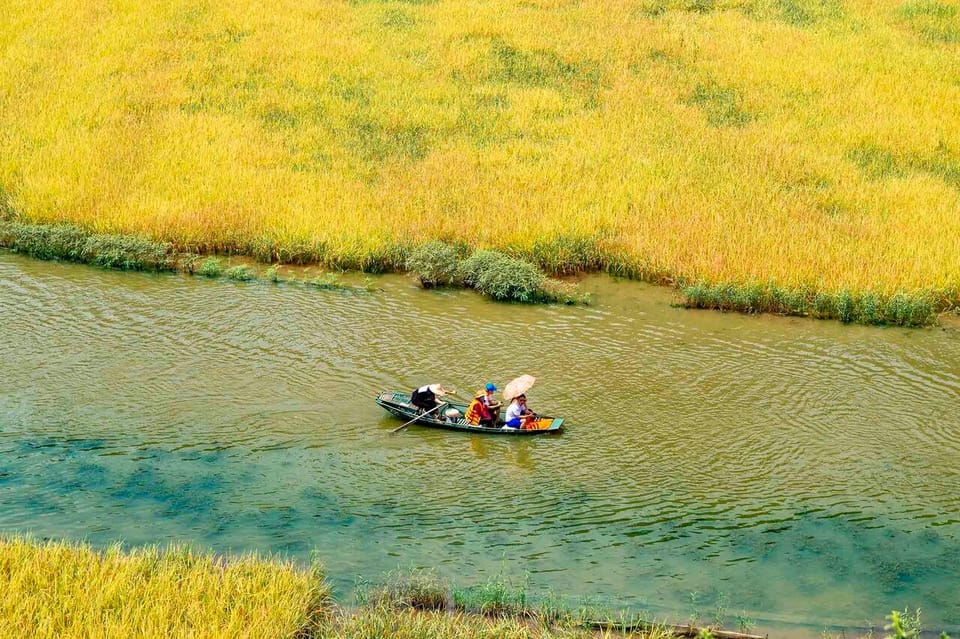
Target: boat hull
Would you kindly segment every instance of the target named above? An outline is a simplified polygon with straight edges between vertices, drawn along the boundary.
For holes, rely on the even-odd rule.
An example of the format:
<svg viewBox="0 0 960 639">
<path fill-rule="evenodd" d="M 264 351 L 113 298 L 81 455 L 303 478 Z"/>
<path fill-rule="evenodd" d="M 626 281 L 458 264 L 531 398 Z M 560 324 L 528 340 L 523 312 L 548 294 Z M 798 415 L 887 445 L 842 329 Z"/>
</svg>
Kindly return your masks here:
<svg viewBox="0 0 960 639">
<path fill-rule="evenodd" d="M 436 418 L 431 415 L 422 415 L 418 413 L 418 409 L 411 405 L 407 394 L 390 391 L 384 391 L 379 394 L 375 401 L 388 412 L 405 421 L 415 420 L 414 424 L 435 428 L 488 435 L 527 436 L 559 433 L 562 429 L 564 419 L 545 416 L 539 416 L 538 423 L 539 428 L 523 430 L 515 429 L 492 428 L 467 424 L 462 416 L 466 414 L 467 405 L 454 402 L 447 402 L 447 406 L 439 410 L 444 411 L 451 407 L 460 410 L 461 418 L 454 422 Z"/>
</svg>

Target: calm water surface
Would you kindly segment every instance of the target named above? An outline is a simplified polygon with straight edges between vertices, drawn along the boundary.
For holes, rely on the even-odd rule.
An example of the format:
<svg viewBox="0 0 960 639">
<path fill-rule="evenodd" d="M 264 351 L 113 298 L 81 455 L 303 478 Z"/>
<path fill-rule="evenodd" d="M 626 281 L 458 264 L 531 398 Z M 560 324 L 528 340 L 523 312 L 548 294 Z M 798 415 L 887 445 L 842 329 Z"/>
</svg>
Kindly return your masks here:
<svg viewBox="0 0 960 639">
<path fill-rule="evenodd" d="M 425 292 L 400 276 L 378 279 L 379 292 L 344 292 L 110 272 L 84 267 L 31 261 L 0 252 L 0 531 L 133 544 L 182 540 L 216 550 L 281 552 L 305 561 L 316 547 L 339 591 L 348 595 L 357 579 L 375 580 L 391 569 L 429 566 L 465 585 L 500 574 L 529 581 L 529 587 L 685 619 L 695 610 L 710 619 L 718 604 L 775 628 L 880 625 L 889 609 L 921 606 L 928 627 L 960 627 L 960 330 L 877 329 L 803 320 L 729 315 L 672 309 L 670 293 L 633 283 L 591 278 L 596 304 L 585 309 L 488 304 L 469 292 Z M 387 434 L 398 424 L 371 401 L 378 391 L 441 382 L 467 390 L 528 372 L 539 376 L 530 405 L 566 417 L 568 429 L 559 437 L 489 438 L 411 427 L 397 436 Z"/>
</svg>

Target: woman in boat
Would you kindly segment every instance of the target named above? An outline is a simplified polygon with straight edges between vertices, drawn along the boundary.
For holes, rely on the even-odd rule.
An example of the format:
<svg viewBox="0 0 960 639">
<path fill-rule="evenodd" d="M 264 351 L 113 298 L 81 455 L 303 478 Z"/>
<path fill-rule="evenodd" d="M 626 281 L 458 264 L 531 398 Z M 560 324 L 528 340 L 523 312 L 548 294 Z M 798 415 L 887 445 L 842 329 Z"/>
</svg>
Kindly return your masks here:
<svg viewBox="0 0 960 639">
<path fill-rule="evenodd" d="M 440 384 L 430 384 L 414 390 L 411 394 L 410 403 L 422 412 L 428 412 L 435 411 L 441 404 L 436 398 L 444 396 L 448 393 Z"/>
<path fill-rule="evenodd" d="M 504 428 L 521 429 L 527 417 L 534 414 L 527 408 L 525 394 L 516 396 L 506 410 L 506 419 Z"/>
</svg>

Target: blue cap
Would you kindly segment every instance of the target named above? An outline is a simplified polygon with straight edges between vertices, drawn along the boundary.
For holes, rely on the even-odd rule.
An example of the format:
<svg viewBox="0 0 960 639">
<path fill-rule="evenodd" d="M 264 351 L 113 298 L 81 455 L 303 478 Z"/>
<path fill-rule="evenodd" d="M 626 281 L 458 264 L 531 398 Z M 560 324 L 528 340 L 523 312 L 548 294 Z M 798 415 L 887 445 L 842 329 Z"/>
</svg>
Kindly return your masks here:
<svg viewBox="0 0 960 639">
<path fill-rule="evenodd" d="M 492 383 L 487 383 L 485 387 L 486 390 L 492 392 L 497 390 L 496 386 Z"/>
</svg>

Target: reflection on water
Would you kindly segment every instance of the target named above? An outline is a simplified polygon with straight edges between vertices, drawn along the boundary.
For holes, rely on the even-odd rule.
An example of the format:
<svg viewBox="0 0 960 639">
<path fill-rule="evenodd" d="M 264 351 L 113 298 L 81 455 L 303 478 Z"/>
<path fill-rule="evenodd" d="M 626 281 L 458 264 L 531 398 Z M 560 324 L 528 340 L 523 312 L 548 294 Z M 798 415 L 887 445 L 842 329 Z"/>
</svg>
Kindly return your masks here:
<svg viewBox="0 0 960 639">
<path fill-rule="evenodd" d="M 317 291 L 262 284 L 230 284 L 170 276 L 121 274 L 0 255 L 0 505 L 0 531 L 137 543 L 184 539 L 217 550 L 281 551 L 304 559 L 317 547 L 341 592 L 391 569 L 430 566 L 466 584 L 501 572 L 530 580 L 530 587 L 687 618 L 693 594 L 706 614 L 720 601 L 767 623 L 803 620 L 851 625 L 877 624 L 892 607 L 921 606 L 928 626 L 960 625 L 960 410 L 960 331 L 876 329 L 794 319 L 732 316 L 671 308 L 669 293 L 632 283 L 590 279 L 598 304 L 588 308 L 491 305 L 466 292 L 424 292 L 399 277 L 383 278 L 377 293 Z M 378 391 L 438 381 L 469 390 L 489 380 L 502 384 L 523 371 L 539 376 L 530 404 L 567 418 L 568 430 L 558 437 L 490 438 L 411 427 L 396 436 L 387 433 L 398 424 L 371 401 Z"/>
</svg>

